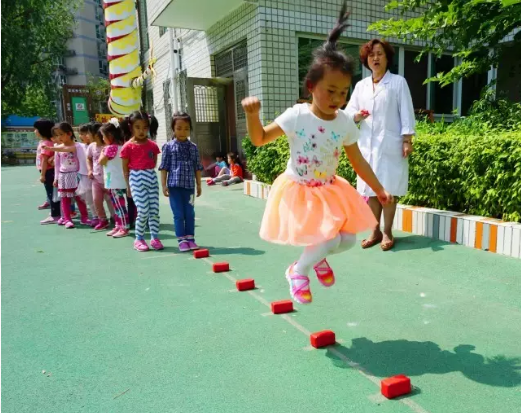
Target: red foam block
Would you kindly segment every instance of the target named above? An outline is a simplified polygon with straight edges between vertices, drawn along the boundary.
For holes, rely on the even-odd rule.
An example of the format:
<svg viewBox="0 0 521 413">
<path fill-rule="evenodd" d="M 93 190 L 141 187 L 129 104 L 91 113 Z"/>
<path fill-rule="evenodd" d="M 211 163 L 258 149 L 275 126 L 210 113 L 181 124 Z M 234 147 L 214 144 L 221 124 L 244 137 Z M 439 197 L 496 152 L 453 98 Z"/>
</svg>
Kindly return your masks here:
<svg viewBox="0 0 521 413">
<path fill-rule="evenodd" d="M 221 262 L 223 263 L 214 263 L 213 266 L 213 272 L 217 273 L 230 271 L 229 270 L 229 263 L 225 262 Z"/>
<path fill-rule="evenodd" d="M 336 344 L 335 332 L 328 330 L 324 330 L 316 333 L 312 333 L 310 337 L 311 345 L 316 348 L 321 348 L 327 346 Z"/>
<path fill-rule="evenodd" d="M 209 251 L 208 249 L 198 249 L 200 250 L 195 250 L 193 254 L 195 259 L 206 258 L 210 256 Z"/>
<path fill-rule="evenodd" d="M 293 302 L 290 300 L 283 300 L 279 301 L 273 302 L 271 304 L 271 309 L 273 314 L 277 314 L 288 313 L 293 311 Z"/>
<path fill-rule="evenodd" d="M 236 282 L 236 286 L 238 291 L 242 291 L 251 290 L 255 288 L 255 284 L 254 279 L 244 279 L 240 280 L 237 280 Z"/>
<path fill-rule="evenodd" d="M 411 384 L 410 378 L 404 375 L 398 375 L 388 378 L 381 381 L 381 392 L 386 398 L 390 399 L 394 398 L 410 393 L 412 389 Z"/>
</svg>

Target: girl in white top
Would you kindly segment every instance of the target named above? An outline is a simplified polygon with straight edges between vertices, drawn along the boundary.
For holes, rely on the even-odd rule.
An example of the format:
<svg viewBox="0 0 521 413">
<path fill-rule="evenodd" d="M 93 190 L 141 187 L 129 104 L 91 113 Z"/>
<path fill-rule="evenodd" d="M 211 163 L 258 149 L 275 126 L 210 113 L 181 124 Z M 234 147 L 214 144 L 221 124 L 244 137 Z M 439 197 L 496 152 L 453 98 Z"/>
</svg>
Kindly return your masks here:
<svg viewBox="0 0 521 413">
<path fill-rule="evenodd" d="M 351 83 L 354 65 L 346 55 L 336 49 L 336 42 L 347 25 L 346 6 L 344 2 L 338 23 L 329 35 L 327 42 L 314 52 L 314 59 L 305 78 L 306 89 L 313 95 L 312 104 L 300 104 L 288 109 L 272 123 L 264 127 L 259 119 L 260 101 L 254 97 L 245 98 L 242 103 L 247 116 L 247 129 L 252 142 L 255 146 L 262 146 L 284 135 L 288 138 L 291 154 L 286 171 L 276 179 L 270 192 L 260 232 L 261 238 L 271 242 L 305 247 L 299 259 L 286 270 L 286 277 L 290 285 L 290 294 L 299 303 L 306 304 L 312 301 L 308 275 L 313 267 L 320 283 L 327 288 L 335 283 L 334 273 L 326 260 L 327 256 L 347 250 L 353 246 L 356 238 L 355 234 L 374 226 L 376 221 L 368 206 L 356 191 L 347 181 L 336 175 L 340 153 L 343 147 L 355 171 L 365 179 L 375 191 L 382 203 L 390 202 L 392 197 L 382 186 L 361 154 L 357 145 L 358 131 L 353 121 L 341 110 Z"/>
<path fill-rule="evenodd" d="M 111 236 L 114 238 L 119 238 L 126 237 L 129 233 L 129 222 L 128 213 L 126 205 L 126 191 L 127 187 L 125 178 L 123 173 L 122 162 L 120 155 L 124 142 L 124 138 L 117 119 L 113 118 L 110 122 L 104 124 L 100 129 L 105 145 L 99 159 L 99 164 L 103 166 L 104 180 L 104 186 L 109 191 L 115 212 L 115 228 L 107 233 L 107 236 Z"/>
</svg>

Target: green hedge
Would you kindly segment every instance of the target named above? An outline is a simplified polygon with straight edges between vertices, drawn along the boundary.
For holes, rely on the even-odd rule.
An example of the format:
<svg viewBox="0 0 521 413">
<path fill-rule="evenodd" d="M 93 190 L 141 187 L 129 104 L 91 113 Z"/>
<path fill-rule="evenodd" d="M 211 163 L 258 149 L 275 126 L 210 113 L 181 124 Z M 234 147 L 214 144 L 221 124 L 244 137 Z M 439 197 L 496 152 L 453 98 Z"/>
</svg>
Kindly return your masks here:
<svg viewBox="0 0 521 413">
<path fill-rule="evenodd" d="M 400 201 L 405 204 L 457 211 L 477 215 L 500 218 L 506 221 L 521 221 L 521 131 L 513 132 L 490 131 L 477 136 L 459 135 L 451 131 L 439 134 L 420 133 L 415 139 L 415 150 L 410 159 L 409 194 Z M 255 148 L 247 138 L 243 142 L 249 169 L 262 182 L 271 183 L 285 170 L 289 155 L 287 139 L 283 137 L 261 148 Z M 354 184 L 356 176 L 344 154 L 340 158 L 338 174 Z"/>
</svg>

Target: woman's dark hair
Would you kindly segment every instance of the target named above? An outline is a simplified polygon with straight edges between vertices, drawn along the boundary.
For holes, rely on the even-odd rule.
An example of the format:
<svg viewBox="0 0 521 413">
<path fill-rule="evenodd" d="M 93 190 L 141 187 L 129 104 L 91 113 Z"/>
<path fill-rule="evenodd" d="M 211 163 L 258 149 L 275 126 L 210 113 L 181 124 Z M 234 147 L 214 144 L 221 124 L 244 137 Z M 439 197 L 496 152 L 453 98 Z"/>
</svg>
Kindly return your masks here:
<svg viewBox="0 0 521 413">
<path fill-rule="evenodd" d="M 159 125 L 157 118 L 153 115 L 150 115 L 149 118 L 150 118 L 149 127 L 149 132 L 151 139 L 155 141 L 157 136 Z"/>
<path fill-rule="evenodd" d="M 304 79 L 303 87 L 305 94 L 309 94 L 309 89 L 316 85 L 323 77 L 326 69 L 338 70 L 347 75 L 353 76 L 354 66 L 354 62 L 352 58 L 346 55 L 341 51 L 337 49 L 337 41 L 344 30 L 348 27 L 347 20 L 349 16 L 346 3 L 344 0 L 339 16 L 338 20 L 335 26 L 329 34 L 327 41 L 320 47 L 314 50 L 313 55 L 313 60 Z"/>
<path fill-rule="evenodd" d="M 242 167 L 242 164 L 237 153 L 233 152 L 230 152 L 226 155 L 232 159 L 234 163 Z"/>
<path fill-rule="evenodd" d="M 72 127 L 68 122 L 62 122 L 55 124 L 55 125 L 52 129 L 53 136 L 57 130 L 60 130 L 65 133 L 71 133 L 71 136 L 72 140 L 76 140 L 76 139 L 73 128 Z"/>
<path fill-rule="evenodd" d="M 83 124 L 79 126 L 79 132 L 82 133 L 88 133 L 89 131 L 89 124 Z"/>
<path fill-rule="evenodd" d="M 101 126 L 100 131 L 101 134 L 111 136 L 113 139 L 113 143 L 119 145 L 123 145 L 124 141 L 124 138 L 122 132 L 121 127 L 117 127 L 113 124 L 109 122 L 107 122 Z"/>
<path fill-rule="evenodd" d="M 46 138 L 50 138 L 53 136 L 52 129 L 55 125 L 54 122 L 48 119 L 40 118 L 34 122 L 33 127 L 38 130 L 39 134 L 43 137 Z"/>
<path fill-rule="evenodd" d="M 375 45 L 380 44 L 384 50 L 386 57 L 387 61 L 387 65 L 386 70 L 389 70 L 393 63 L 395 52 L 394 48 L 391 44 L 384 40 L 374 38 L 360 47 L 360 61 L 367 69 L 371 70 L 368 64 L 369 55 L 372 51 Z"/>
<path fill-rule="evenodd" d="M 181 120 L 184 121 L 188 122 L 190 127 L 190 130 L 192 130 L 192 122 L 191 118 L 188 113 L 184 112 L 175 112 L 172 117 L 171 126 L 172 132 L 174 132 L 176 122 Z"/>
</svg>

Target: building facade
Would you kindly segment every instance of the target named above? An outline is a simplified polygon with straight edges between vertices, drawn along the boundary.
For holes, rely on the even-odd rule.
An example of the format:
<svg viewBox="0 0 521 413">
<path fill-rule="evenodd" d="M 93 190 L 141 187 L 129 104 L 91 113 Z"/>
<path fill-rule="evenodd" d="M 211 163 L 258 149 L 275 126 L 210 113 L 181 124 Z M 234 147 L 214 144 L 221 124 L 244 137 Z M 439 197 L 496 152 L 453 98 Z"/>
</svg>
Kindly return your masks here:
<svg viewBox="0 0 521 413">
<path fill-rule="evenodd" d="M 148 60 L 152 48 L 157 60 L 155 81 L 147 83 L 146 108 L 155 114 L 160 124 L 158 142 L 164 142 L 171 137 L 170 119 L 173 109 L 189 111 L 195 123 L 193 140 L 204 147 L 204 156 L 211 156 L 211 150 L 240 150 L 242 138 L 246 135 L 245 118 L 240 102 L 246 95 L 258 96 L 262 103 L 261 115 L 264 121 L 269 121 L 303 97 L 301 87 L 313 49 L 321 44 L 335 23 L 341 0 L 259 0 L 255 1 L 231 0 L 192 0 L 188 2 L 169 0 L 140 0 L 140 35 L 148 47 L 142 49 L 144 61 Z M 521 100 L 521 84 L 517 75 L 521 72 L 521 53 L 509 54 L 496 69 L 482 75 L 470 77 L 443 88 L 436 84 L 423 85 L 424 80 L 439 71 L 447 71 L 459 62 L 448 53 L 439 59 L 432 55 L 426 56 L 419 62 L 415 61 L 422 45 L 404 45 L 396 39 L 387 39 L 395 46 L 396 54 L 392 71 L 405 77 L 409 85 L 415 109 L 433 111 L 436 118 L 467 114 L 472 102 L 479 97 L 482 87 L 497 78 L 497 88 L 505 91 L 512 100 Z M 341 39 L 341 47 L 358 62 L 358 46 L 377 35 L 367 32 L 367 27 L 377 20 L 389 18 L 397 14 L 384 11 L 386 0 L 370 0 L 365 2 L 350 2 L 350 25 Z M 356 68 L 353 84 L 371 73 L 359 64 Z"/>
<path fill-rule="evenodd" d="M 67 54 L 58 62 L 57 69 L 58 73 L 61 77 L 61 84 L 80 85 L 86 85 L 90 75 L 95 76 L 108 77 L 107 48 L 103 13 L 102 0 L 84 0 L 82 4 L 75 15 L 76 23 L 73 36 L 67 43 Z"/>
</svg>

